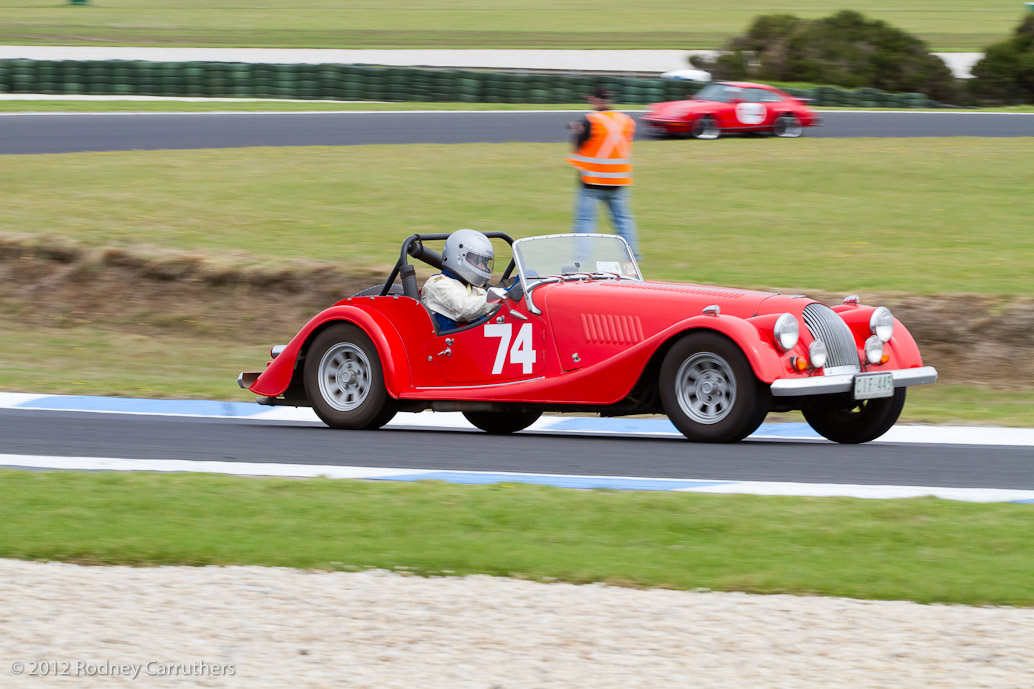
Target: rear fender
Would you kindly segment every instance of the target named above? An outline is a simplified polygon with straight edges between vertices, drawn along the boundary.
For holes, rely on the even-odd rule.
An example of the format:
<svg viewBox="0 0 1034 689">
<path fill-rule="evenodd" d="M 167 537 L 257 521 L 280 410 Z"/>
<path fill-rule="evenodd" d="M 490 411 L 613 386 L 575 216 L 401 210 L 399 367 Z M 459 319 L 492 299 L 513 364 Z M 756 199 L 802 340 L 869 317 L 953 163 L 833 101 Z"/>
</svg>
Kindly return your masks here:
<svg viewBox="0 0 1034 689">
<path fill-rule="evenodd" d="M 320 312 L 306 324 L 249 388 L 255 394 L 268 397 L 275 397 L 284 393 L 295 379 L 300 383 L 302 371 L 298 364 L 319 332 L 335 323 L 342 322 L 351 323 L 361 328 L 374 344 L 380 357 L 387 393 L 397 399 L 401 391 L 411 387 L 410 371 L 405 345 L 392 323 L 380 312 L 349 305 L 337 305 Z"/>
</svg>

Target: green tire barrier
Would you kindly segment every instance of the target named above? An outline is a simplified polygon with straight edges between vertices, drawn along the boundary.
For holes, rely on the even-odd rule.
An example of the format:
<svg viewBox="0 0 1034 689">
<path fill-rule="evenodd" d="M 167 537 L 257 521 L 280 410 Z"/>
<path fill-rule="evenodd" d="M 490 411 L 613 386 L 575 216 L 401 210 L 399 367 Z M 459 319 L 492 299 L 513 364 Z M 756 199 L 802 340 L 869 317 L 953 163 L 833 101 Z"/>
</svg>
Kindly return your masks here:
<svg viewBox="0 0 1034 689">
<path fill-rule="evenodd" d="M 579 103 L 600 84 L 612 90 L 618 103 L 643 104 L 687 98 L 704 85 L 691 81 L 607 76 L 592 76 L 387 67 L 333 64 L 264 64 L 219 62 L 67 61 L 13 59 L 0 61 L 0 93 L 131 95 L 197 97 L 351 100 L 413 102 L 517 103 L 530 104 Z M 793 96 L 810 99 L 815 105 L 868 108 L 922 108 L 936 104 L 921 93 L 893 94 L 869 87 L 850 91 L 828 85 L 810 89 L 785 89 Z"/>
</svg>

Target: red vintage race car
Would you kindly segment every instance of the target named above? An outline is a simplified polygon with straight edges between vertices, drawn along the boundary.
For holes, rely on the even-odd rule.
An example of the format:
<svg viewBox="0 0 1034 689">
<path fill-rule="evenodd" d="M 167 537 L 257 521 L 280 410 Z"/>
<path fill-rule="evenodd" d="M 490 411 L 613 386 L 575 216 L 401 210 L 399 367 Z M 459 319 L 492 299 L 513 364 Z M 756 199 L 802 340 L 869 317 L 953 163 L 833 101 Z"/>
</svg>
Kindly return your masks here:
<svg viewBox="0 0 1034 689">
<path fill-rule="evenodd" d="M 700 139 L 716 139 L 725 132 L 754 132 L 769 133 L 782 137 L 793 138 L 801 136 L 805 127 L 820 125 L 821 121 L 818 115 L 803 102 L 771 86 L 744 82 L 716 82 L 705 86 L 689 100 L 662 102 L 650 106 L 647 114 L 641 118 L 658 135 L 687 135 Z"/>
<path fill-rule="evenodd" d="M 800 409 L 811 426 L 826 438 L 843 443 L 867 442 L 885 433 L 900 416 L 907 386 L 935 382 L 938 372 L 923 363 L 914 339 L 885 307 L 862 306 L 855 296 L 832 308 L 803 296 L 705 286 L 645 281 L 627 243 L 617 235 L 561 234 L 513 240 L 502 232 L 486 232 L 491 239 L 511 243 L 513 259 L 489 293 L 495 308 L 484 320 L 449 331 L 440 331 L 420 299 L 412 258 L 440 269 L 441 255 L 425 243 L 447 239 L 447 234 L 412 235 L 403 242 L 400 258 L 384 284 L 340 301 L 312 318 L 287 345 L 274 347 L 264 372 L 239 374 L 238 384 L 259 396 L 259 404 L 309 406 L 332 428 L 373 429 L 385 424 L 399 411 L 461 411 L 472 424 L 491 433 L 510 433 L 526 428 L 544 412 L 594 412 L 606 416 L 664 413 L 689 440 L 704 442 L 738 441 L 753 432 L 769 412 Z"/>
</svg>

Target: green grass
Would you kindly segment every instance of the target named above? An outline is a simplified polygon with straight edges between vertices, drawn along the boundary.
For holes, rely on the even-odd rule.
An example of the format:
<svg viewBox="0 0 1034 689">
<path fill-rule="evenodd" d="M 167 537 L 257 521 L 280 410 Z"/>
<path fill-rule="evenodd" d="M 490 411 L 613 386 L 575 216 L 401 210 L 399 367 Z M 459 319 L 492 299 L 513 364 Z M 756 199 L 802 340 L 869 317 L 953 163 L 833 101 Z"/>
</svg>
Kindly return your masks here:
<svg viewBox="0 0 1034 689">
<path fill-rule="evenodd" d="M 468 48 L 663 49 L 719 48 L 727 38 L 741 33 L 756 15 L 788 11 L 803 17 L 825 17 L 840 9 L 854 9 L 921 36 L 937 51 L 977 51 L 1009 35 L 1022 16 L 1023 6 L 1015 0 L 982 3 L 971 0 L 905 0 L 895 3 L 865 1 L 834 5 L 818 0 L 799 0 L 791 6 L 776 6 L 760 0 L 734 3 L 691 3 L 657 0 L 647 6 L 612 0 L 576 5 L 530 0 L 475 4 L 465 0 L 441 0 L 431 3 L 408 0 L 387 4 L 367 0 L 344 4 L 330 0 L 311 0 L 301 6 L 264 0 L 237 0 L 212 3 L 199 0 L 171 3 L 154 0 L 93 0 L 90 6 L 70 6 L 61 0 L 0 0 L 0 44 L 359 48 Z"/>
<path fill-rule="evenodd" d="M 637 184 L 633 193 L 648 278 L 745 287 L 771 287 L 787 292 L 876 295 L 890 292 L 936 295 L 962 292 L 1033 296 L 1034 240 L 1030 233 L 1028 177 L 1034 139 L 806 139 L 796 140 L 643 141 L 637 144 Z M 359 274 L 386 274 L 404 235 L 469 227 L 507 230 L 517 237 L 568 230 L 575 174 L 563 164 L 564 144 L 367 146 L 338 148 L 275 148 L 5 156 L 0 178 L 5 195 L 0 231 L 93 248 L 118 247 L 162 257 L 174 249 L 224 265 L 292 266 L 322 262 Z M 233 384 L 237 373 L 261 365 L 269 345 L 287 340 L 307 316 L 300 313 L 286 330 L 264 326 L 261 308 L 247 308 L 230 324 L 217 312 L 155 308 L 147 302 L 113 313 L 76 316 L 80 297 L 70 296 L 67 306 L 40 308 L 0 281 L 5 328 L 0 329 L 0 391 L 251 400 Z M 1029 380 L 1015 391 L 940 385 L 911 392 L 903 420 L 1034 426 Z"/>
<path fill-rule="evenodd" d="M 0 473 L 0 557 L 100 564 L 159 565 L 258 565 L 324 569 L 405 568 L 420 574 L 477 573 L 545 580 L 767 593 L 795 593 L 966 604 L 1034 606 L 1034 512 L 1029 505 L 995 504 L 978 505 L 932 499 L 881 501 L 567 490 L 514 484 L 479 486 L 315 480 L 252 479 L 218 476 L 5 471 Z"/>
<path fill-rule="evenodd" d="M 23 324 L 15 328 L 7 327 L 0 331 L 0 346 L 6 347 L 10 355 L 0 359 L 0 392 L 25 391 L 59 394 L 79 394 L 150 398 L 254 400 L 254 394 L 238 389 L 235 381 L 238 373 L 261 366 L 270 346 L 257 337 L 251 342 L 221 337 L 188 322 L 172 328 L 167 322 L 122 324 L 118 330 L 87 325 L 27 327 Z M 40 320 L 63 320 L 63 316 L 44 314 Z"/>
<path fill-rule="evenodd" d="M 637 176 L 632 198 L 640 230 L 647 277 L 733 286 L 838 292 L 976 293 L 1034 296 L 1034 240 L 1030 228 L 1030 169 L 1034 138 L 870 139 L 804 139 L 796 140 L 643 141 L 636 146 Z M 0 230 L 72 241 L 94 247 L 121 246 L 146 251 L 176 250 L 262 262 L 317 259 L 348 268 L 393 264 L 402 238 L 413 232 L 440 232 L 462 227 L 505 230 L 517 237 L 568 230 L 575 174 L 564 162 L 564 132 L 558 132 L 558 144 L 426 145 L 239 149 L 6 156 L 0 174 L 6 204 Z"/>
<path fill-rule="evenodd" d="M 304 102 L 267 100 L 262 101 L 114 101 L 47 100 L 0 101 L 0 112 L 201 112 L 214 112 L 285 111 L 296 112 L 319 111 L 409 111 L 424 110 L 447 111 L 510 111 L 533 110 L 586 111 L 585 103 L 555 104 L 527 104 L 412 102 L 340 102 L 308 101 Z M 978 109 L 983 112 L 1034 112 L 1034 106 L 1007 106 Z M 856 110 L 886 111 L 892 108 L 818 107 L 819 111 Z M 618 104 L 617 108 L 627 112 L 644 111 L 647 106 L 640 104 Z M 944 109 L 929 109 L 933 112 L 944 112 Z"/>
</svg>

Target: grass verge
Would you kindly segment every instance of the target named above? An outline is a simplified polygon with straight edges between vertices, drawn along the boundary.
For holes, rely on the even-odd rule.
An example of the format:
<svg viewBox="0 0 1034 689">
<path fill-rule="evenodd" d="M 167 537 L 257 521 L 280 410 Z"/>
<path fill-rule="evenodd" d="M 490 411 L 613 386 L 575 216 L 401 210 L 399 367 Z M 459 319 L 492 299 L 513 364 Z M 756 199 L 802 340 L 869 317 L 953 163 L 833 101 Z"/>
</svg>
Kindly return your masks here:
<svg viewBox="0 0 1034 689">
<path fill-rule="evenodd" d="M 794 593 L 968 604 L 1034 605 L 1034 513 L 1028 505 L 996 504 L 982 505 L 927 499 L 885 501 L 569 490 L 514 484 L 470 486 L 315 480 L 249 479 L 223 476 L 1 471 L 0 476 L 0 557 L 98 564 L 161 565 L 256 565 L 343 570 L 371 568 L 404 569 L 421 574 L 485 574 L 577 583 L 604 582 L 624 585 L 769 593 Z"/>
<path fill-rule="evenodd" d="M 1028 179 L 1034 139 L 808 139 L 796 140 L 642 141 L 636 147 L 637 175 L 632 201 L 640 229 L 644 271 L 649 278 L 748 287 L 770 286 L 797 291 L 1009 294 L 1034 296 L 1034 239 L 1029 230 L 1029 188 L 1016 180 Z M 187 251 L 215 257 L 266 261 L 319 260 L 354 269 L 394 263 L 401 238 L 413 232 L 440 232 L 461 227 L 506 230 L 516 237 L 568 231 L 575 174 L 563 161 L 565 133 L 558 131 L 556 144 L 478 144 L 224 149 L 4 156 L 0 182 L 5 198 L 0 230 L 74 241 L 86 246 Z"/>
<path fill-rule="evenodd" d="M 686 3 L 675 0 L 656 0 L 645 8 L 614 0 L 596 2 L 593 22 L 586 22 L 584 8 L 537 0 L 478 5 L 462 0 L 439 0 L 433 3 L 404 0 L 387 5 L 366 0 L 343 5 L 332 0 L 310 0 L 301 6 L 280 4 L 269 0 L 253 0 L 243 7 L 238 3 L 212 3 L 196 0 L 172 3 L 112 1 L 77 7 L 60 4 L 0 0 L 0 13 L 5 20 L 0 32 L 0 44 L 123 45 L 229 47 L 370 48 L 457 48 L 663 49 L 720 48 L 727 38 L 742 33 L 755 16 L 776 11 L 771 4 L 757 0 L 731 4 Z M 978 51 L 1010 34 L 1023 8 L 1019 3 L 979 6 L 968 0 L 904 0 L 891 4 L 865 0 L 856 0 L 850 8 L 918 35 L 938 51 Z M 833 14 L 829 4 L 820 0 L 797 0 L 789 10 L 798 16 L 813 18 Z"/>
</svg>

